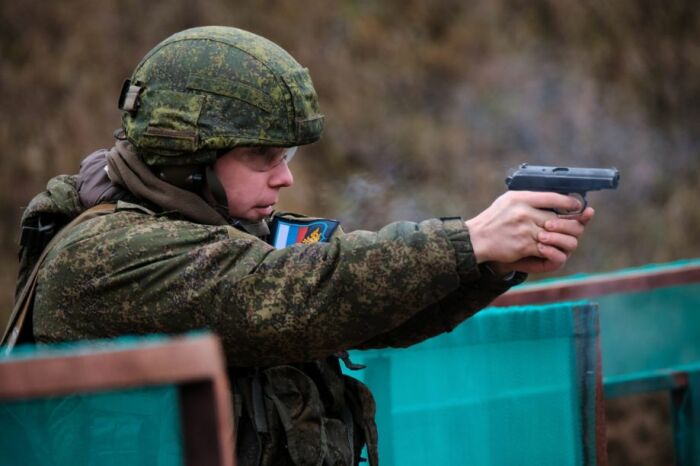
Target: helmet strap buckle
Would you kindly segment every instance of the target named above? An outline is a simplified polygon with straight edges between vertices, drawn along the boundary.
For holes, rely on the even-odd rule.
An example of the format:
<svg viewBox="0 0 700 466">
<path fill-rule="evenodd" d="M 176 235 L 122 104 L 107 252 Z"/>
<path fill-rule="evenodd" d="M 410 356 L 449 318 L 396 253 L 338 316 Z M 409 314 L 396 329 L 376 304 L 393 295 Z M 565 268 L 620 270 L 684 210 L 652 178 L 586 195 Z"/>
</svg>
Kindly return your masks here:
<svg viewBox="0 0 700 466">
<path fill-rule="evenodd" d="M 132 84 L 130 79 L 126 79 L 123 83 L 118 102 L 118 108 L 131 113 L 135 112 L 138 108 L 140 104 L 139 97 L 144 88 L 138 85 L 142 83 L 138 82 Z"/>
</svg>

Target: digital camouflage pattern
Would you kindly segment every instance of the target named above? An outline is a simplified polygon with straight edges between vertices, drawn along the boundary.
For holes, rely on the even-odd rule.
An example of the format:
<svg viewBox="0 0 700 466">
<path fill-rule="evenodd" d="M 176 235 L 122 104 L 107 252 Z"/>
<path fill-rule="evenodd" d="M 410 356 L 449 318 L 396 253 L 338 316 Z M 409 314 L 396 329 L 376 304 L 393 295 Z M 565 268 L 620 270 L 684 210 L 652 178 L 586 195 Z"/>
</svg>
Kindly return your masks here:
<svg viewBox="0 0 700 466">
<path fill-rule="evenodd" d="M 108 337 L 127 333 L 182 332 L 197 328 L 210 328 L 222 337 L 228 361 L 235 366 L 262 366 L 319 359 L 344 349 L 372 346 L 405 346 L 450 329 L 504 289 L 491 290 L 480 281 L 467 233 L 460 220 L 430 220 L 417 224 L 400 221 L 375 232 L 356 231 L 334 238 L 331 243 L 301 244 L 278 250 L 255 237 L 228 226 L 207 226 L 151 213 L 133 204 L 121 203 L 117 212 L 77 226 L 47 257 L 39 274 L 34 329 L 38 341 L 50 341 Z M 415 322 L 424 316 L 431 316 L 416 326 Z M 470 302 L 463 302 L 467 291 Z"/>
<path fill-rule="evenodd" d="M 148 165 L 210 164 L 215 160 L 216 150 L 244 146 L 274 146 L 289 147 L 312 143 L 320 138 L 323 128 L 323 117 L 319 112 L 317 96 L 307 69 L 302 67 L 292 56 L 271 41 L 246 31 L 229 27 L 207 26 L 182 31 L 164 40 L 148 53 L 134 71 L 130 81 L 138 95 L 132 110 L 124 112 L 122 122 L 128 139 L 136 148 L 138 154 Z"/>
<path fill-rule="evenodd" d="M 359 231 L 335 235 L 329 243 L 299 244 L 278 251 L 260 239 L 229 226 L 210 226 L 187 221 L 175 214 L 157 213 L 135 203 L 119 202 L 117 212 L 96 218 L 74 227 L 51 251 L 39 272 L 33 320 L 34 335 L 40 343 L 99 338 L 128 334 L 175 333 L 208 327 L 222 338 L 239 411 L 237 450 L 240 465 L 329 464 L 357 464 L 362 445 L 367 441 L 370 464 L 378 464 L 373 398 L 364 385 L 340 373 L 334 353 L 348 349 L 411 345 L 455 327 L 512 285 L 482 274 L 474 259 L 467 230 L 459 219 L 393 223 L 377 232 Z M 49 181 L 49 190 L 37 196 L 23 216 L 27 221 L 48 213 L 69 219 L 80 212 L 76 177 L 61 176 Z"/>
<path fill-rule="evenodd" d="M 45 191 L 35 196 L 23 213 L 21 221 L 22 226 L 20 240 L 20 261 L 15 296 L 16 300 L 24 287 L 33 268 L 44 247 L 50 238 L 42 238 L 40 232 L 40 221 L 44 224 L 53 223 L 54 227 L 48 234 L 53 235 L 57 230 L 79 215 L 85 208 L 80 201 L 78 191 L 78 180 L 76 176 L 60 175 L 49 180 Z"/>
<path fill-rule="evenodd" d="M 80 200 L 100 199 L 124 179 L 125 183 L 114 212 L 77 224 L 56 240 L 39 270 L 33 313 L 33 334 L 39 343 L 102 338 L 128 334 L 177 333 L 206 328 L 220 336 L 230 370 L 237 423 L 236 449 L 239 465 L 357 465 L 362 447 L 366 443 L 370 466 L 378 464 L 374 401 L 368 388 L 340 372 L 337 355 L 349 349 L 408 346 L 452 329 L 514 283 L 496 279 L 477 267 L 467 229 L 461 219 L 432 219 L 420 223 L 396 222 L 378 231 L 335 232 L 328 243 L 298 244 L 276 250 L 265 240 L 228 225 L 223 217 L 214 222 L 191 216 L 191 210 L 212 209 L 202 198 L 158 178 L 158 182 L 170 186 L 164 198 L 149 166 L 185 165 L 202 167 L 214 163 L 217 151 L 238 146 L 297 146 L 320 138 L 324 122 L 308 72 L 280 47 L 256 35 L 232 28 L 208 27 L 189 30 L 173 35 L 154 48 L 138 65 L 122 97 L 124 131 L 136 154 L 119 137 L 113 150 L 99 152 L 115 178 L 109 179 L 100 167 L 90 176 L 83 166 L 79 177 L 57 176 L 24 212 L 19 289 L 44 245 L 40 232 L 49 221 L 57 230 L 85 209 Z M 115 165 L 116 155 L 139 164 Z"/>
</svg>

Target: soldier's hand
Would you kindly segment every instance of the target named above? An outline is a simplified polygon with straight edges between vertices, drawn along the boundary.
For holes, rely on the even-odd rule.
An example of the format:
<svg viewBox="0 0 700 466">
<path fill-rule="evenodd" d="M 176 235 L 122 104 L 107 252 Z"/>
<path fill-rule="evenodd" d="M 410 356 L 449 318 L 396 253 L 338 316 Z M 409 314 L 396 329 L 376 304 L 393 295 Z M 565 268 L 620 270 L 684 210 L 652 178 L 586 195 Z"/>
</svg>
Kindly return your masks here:
<svg viewBox="0 0 700 466">
<path fill-rule="evenodd" d="M 501 274 L 516 271 L 531 273 L 555 271 L 563 266 L 570 255 L 578 246 L 578 240 L 583 233 L 586 225 L 594 215 L 594 210 L 590 207 L 575 218 L 561 218 L 547 209 L 556 209 L 574 211 L 581 209 L 579 201 L 572 197 L 554 193 L 518 191 L 509 191 L 498 198 L 493 204 L 480 214 L 465 222 L 469 230 L 472 243 L 478 263 L 489 262 L 493 270 Z"/>
</svg>

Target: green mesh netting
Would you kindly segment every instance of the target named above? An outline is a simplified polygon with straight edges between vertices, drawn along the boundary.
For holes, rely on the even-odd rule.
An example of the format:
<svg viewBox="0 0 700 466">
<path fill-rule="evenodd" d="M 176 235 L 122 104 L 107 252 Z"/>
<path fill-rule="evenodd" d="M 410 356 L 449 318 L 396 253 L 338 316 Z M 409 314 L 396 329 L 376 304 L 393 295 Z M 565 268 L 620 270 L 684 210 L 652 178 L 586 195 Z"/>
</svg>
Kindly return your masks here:
<svg viewBox="0 0 700 466">
<path fill-rule="evenodd" d="M 595 298 L 600 304 L 601 342 L 603 358 L 603 373 L 606 378 L 672 367 L 700 360 L 700 283 L 634 293 L 623 293 Z"/>
<path fill-rule="evenodd" d="M 588 298 L 600 304 L 600 334 L 604 376 L 607 381 L 624 377 L 628 379 L 634 378 L 636 373 L 642 374 L 700 361 L 700 283 L 691 283 L 646 291 L 617 293 Z M 653 264 L 602 274 L 580 274 L 563 278 L 546 280 L 522 285 L 522 289 L 548 284 L 557 285 L 604 277 L 612 279 L 657 272 L 671 272 L 690 267 L 700 266 L 700 259 L 689 259 L 669 263 Z M 653 279 L 649 278 L 649 286 L 655 286 Z"/>
<path fill-rule="evenodd" d="M 139 465 L 176 466 L 182 464 L 182 452 L 177 392 L 175 387 L 163 386 L 94 394 L 78 395 L 57 398 L 26 400 L 0 403 L 0 465 L 56 466 L 63 465 L 89 465 L 110 466 Z"/>
<path fill-rule="evenodd" d="M 384 465 L 564 465 L 595 464 L 594 416 L 596 307 L 585 302 L 535 307 L 519 307 L 485 310 L 453 331 L 407 349 L 354 352 L 352 358 L 368 366 L 366 370 L 350 374 L 366 382 L 376 395 L 378 408 L 377 419 L 380 438 L 380 458 Z"/>
</svg>

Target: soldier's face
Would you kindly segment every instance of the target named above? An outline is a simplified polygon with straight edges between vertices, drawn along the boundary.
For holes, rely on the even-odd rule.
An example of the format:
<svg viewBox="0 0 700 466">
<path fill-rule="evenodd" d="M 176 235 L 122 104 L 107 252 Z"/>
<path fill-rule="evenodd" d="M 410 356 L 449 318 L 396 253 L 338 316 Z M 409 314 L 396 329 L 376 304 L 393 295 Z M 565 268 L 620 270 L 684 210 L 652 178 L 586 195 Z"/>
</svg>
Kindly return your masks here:
<svg viewBox="0 0 700 466">
<path fill-rule="evenodd" d="M 287 164 L 287 157 L 290 149 L 273 147 L 264 148 L 248 147 L 237 147 L 218 158 L 214 166 L 214 170 L 226 193 L 228 204 L 229 213 L 232 217 L 254 221 L 262 219 L 271 215 L 278 200 L 280 189 L 293 185 L 293 176 Z"/>
</svg>

